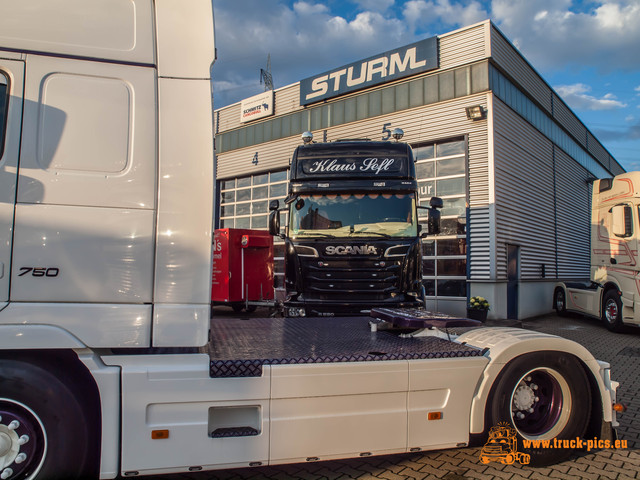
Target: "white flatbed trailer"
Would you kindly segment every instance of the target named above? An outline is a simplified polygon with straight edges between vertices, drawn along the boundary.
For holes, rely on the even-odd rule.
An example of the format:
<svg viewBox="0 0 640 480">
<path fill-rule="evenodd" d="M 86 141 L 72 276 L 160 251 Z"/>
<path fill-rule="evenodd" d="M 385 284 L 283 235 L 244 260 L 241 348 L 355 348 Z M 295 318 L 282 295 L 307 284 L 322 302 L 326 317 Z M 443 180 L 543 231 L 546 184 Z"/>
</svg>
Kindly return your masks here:
<svg viewBox="0 0 640 480">
<path fill-rule="evenodd" d="M 585 434 L 588 423 L 595 427 L 588 435 L 612 437 L 611 425 L 616 425 L 609 403 L 614 402 L 616 384 L 609 379 L 608 364 L 594 360 L 582 346 L 558 337 L 510 328 L 425 329 L 420 336 L 404 338 L 383 329 L 372 331 L 368 317 L 300 318 L 212 318 L 211 344 L 201 354 L 115 355 L 103 360 L 121 369 L 122 399 L 129 399 L 122 407 L 122 475 L 129 476 L 314 461 L 459 447 L 481 441 L 492 424 L 512 419 L 509 411 L 492 408 L 501 395 L 534 391 L 524 379 L 531 376 L 542 386 L 561 385 L 564 402 L 573 399 L 572 413 L 560 414 L 558 436 L 572 438 Z M 531 438 L 544 437 L 536 428 L 553 430 L 544 416 L 536 414 L 537 422 L 527 426 L 531 406 L 539 413 L 560 397 L 552 395 L 527 405 L 527 421 L 514 420 Z M 546 463 L 556 459 L 559 452 L 532 452 L 533 462 Z M 591 405 L 578 399 L 599 398 Z M 512 372 L 508 378 L 503 375 L 507 364 Z M 160 432 L 160 439 L 154 440 L 154 432 Z M 548 410 L 551 417 L 560 411 Z"/>
</svg>

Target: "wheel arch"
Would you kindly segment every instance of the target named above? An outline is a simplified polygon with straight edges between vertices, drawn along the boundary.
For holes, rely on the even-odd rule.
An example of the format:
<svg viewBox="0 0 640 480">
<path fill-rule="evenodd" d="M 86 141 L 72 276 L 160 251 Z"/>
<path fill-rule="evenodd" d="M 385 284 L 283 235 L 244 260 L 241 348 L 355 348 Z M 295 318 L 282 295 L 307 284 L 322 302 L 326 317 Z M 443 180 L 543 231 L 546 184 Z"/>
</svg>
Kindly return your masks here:
<svg viewBox="0 0 640 480">
<path fill-rule="evenodd" d="M 100 397 L 97 385 L 91 373 L 73 350 L 65 349 L 48 349 L 30 350 L 22 349 L 20 350 L 0 350 L 0 361 L 9 360 L 24 363 L 45 370 L 54 375 L 72 390 L 92 412 L 100 412 Z M 97 415 L 97 420 L 101 422 L 101 415 Z"/>
<path fill-rule="evenodd" d="M 598 430 L 604 422 L 613 422 L 611 389 L 616 387 L 605 383 L 608 378 L 608 364 L 596 360 L 586 348 L 575 342 L 556 336 L 514 328 L 487 328 L 474 330 L 460 336 L 457 340 L 481 348 L 489 348 L 488 355 L 490 360 L 484 370 L 472 401 L 470 419 L 470 434 L 481 439 L 488 430 L 486 413 L 492 388 L 508 364 L 517 358 L 530 353 L 547 351 L 573 355 L 584 366 L 594 399 L 592 403 L 592 418 L 600 419 L 598 426 L 590 425 L 590 430 Z M 594 409 L 598 410 L 598 415 L 594 417 Z"/>
<path fill-rule="evenodd" d="M 45 372 L 59 381 L 72 393 L 83 410 L 89 434 L 88 439 L 91 454 L 89 468 L 97 477 L 100 467 L 101 437 L 102 424 L 101 403 L 99 389 L 91 373 L 72 349 L 44 349 L 30 350 L 26 349 L 12 350 L 0 350 L 0 364 L 5 364 L 8 368 L 32 374 L 38 378 L 40 371 Z M 24 379 L 28 385 L 28 375 Z"/>
<path fill-rule="evenodd" d="M 89 421 L 91 448 L 94 453 L 93 466 L 97 478 L 100 471 L 100 478 L 116 478 L 119 468 L 119 429 L 120 407 L 119 368 L 107 366 L 89 349 L 52 348 L 40 348 L 34 349 L 22 348 L 20 349 L 0 349 L 0 364 L 6 361 L 17 362 L 46 371 L 53 375 L 68 387 L 77 397 Z"/>
<path fill-rule="evenodd" d="M 565 303 L 566 305 L 567 293 L 567 287 L 565 283 L 563 282 L 558 282 L 554 285 L 553 292 L 551 309 L 553 310 L 555 309 L 556 299 L 556 292 L 561 289 L 564 293 L 565 297 Z"/>
<path fill-rule="evenodd" d="M 0 325 L 0 352 L 7 350 L 12 350 L 16 351 L 25 350 L 77 349 L 87 348 L 85 344 L 75 336 L 68 331 L 58 326 L 33 324 L 11 324 L 7 325 Z"/>
<path fill-rule="evenodd" d="M 603 285 L 601 292 L 601 304 L 604 297 L 609 291 L 614 290 L 621 292 L 620 288 L 617 283 L 613 281 L 609 281 Z"/>
</svg>

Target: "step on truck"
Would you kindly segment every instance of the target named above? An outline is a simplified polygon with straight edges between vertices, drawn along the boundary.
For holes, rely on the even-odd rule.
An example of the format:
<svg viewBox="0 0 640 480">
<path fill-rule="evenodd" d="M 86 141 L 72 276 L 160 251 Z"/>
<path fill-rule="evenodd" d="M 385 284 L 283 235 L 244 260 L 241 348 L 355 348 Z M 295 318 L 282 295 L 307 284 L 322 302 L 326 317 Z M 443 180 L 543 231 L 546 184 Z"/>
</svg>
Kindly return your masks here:
<svg viewBox="0 0 640 480">
<path fill-rule="evenodd" d="M 210 315 L 214 182 L 210 66 L 215 57 L 212 6 L 210 0 L 155 0 L 65 1 L 32 0 L 7 4 L 0 17 L 0 477 L 4 480 L 132 477 L 459 447 L 477 443 L 500 421 L 512 424 L 521 439 L 612 437 L 616 421 L 613 405 L 617 383 L 610 381 L 610 369 L 580 345 L 558 337 L 507 328 L 438 329 L 423 327 L 421 335 L 403 337 L 372 325 L 373 317 L 258 318 L 242 320 Z M 571 451 L 528 451 L 533 462 L 554 462 Z"/>
<path fill-rule="evenodd" d="M 640 236 L 640 172 L 630 172 L 610 178 L 597 180 L 593 183 L 591 218 L 591 253 L 590 282 L 559 282 L 554 288 L 553 306 L 561 316 L 570 311 L 601 319 L 606 327 L 612 331 L 622 331 L 625 325 L 640 325 L 640 292 L 638 278 L 640 271 L 638 252 L 638 240 Z"/>
<path fill-rule="evenodd" d="M 287 316 L 332 316 L 338 314 L 368 314 L 372 307 L 416 307 L 423 304 L 421 235 L 435 234 L 443 201 L 435 197 L 431 199 L 431 209 L 418 204 L 414 155 L 409 145 L 399 142 L 403 135 L 401 128 L 392 133 L 398 142 L 376 142 L 357 140 L 315 143 L 310 132 L 303 134 L 304 144 L 296 148 L 291 161 L 289 186 L 284 208 L 289 213 L 285 233 L 280 232 L 280 202 L 274 199 L 270 205 L 270 232 L 285 241 L 285 294 L 284 311 Z M 428 211 L 429 226 L 424 233 L 417 219 L 420 208 Z"/>
</svg>

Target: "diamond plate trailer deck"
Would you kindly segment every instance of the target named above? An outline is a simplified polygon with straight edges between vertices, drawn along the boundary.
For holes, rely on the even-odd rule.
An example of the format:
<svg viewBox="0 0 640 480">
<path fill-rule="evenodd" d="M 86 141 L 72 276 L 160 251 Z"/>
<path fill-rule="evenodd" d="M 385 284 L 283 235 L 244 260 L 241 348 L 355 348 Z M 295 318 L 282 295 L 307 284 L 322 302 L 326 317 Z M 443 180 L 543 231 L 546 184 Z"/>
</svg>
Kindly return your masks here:
<svg viewBox="0 0 640 480">
<path fill-rule="evenodd" d="M 388 331 L 380 330 L 372 332 L 370 326 L 372 319 L 367 317 L 255 318 L 240 319 L 214 317 L 211 326 L 211 341 L 209 347 L 211 362 L 211 377 L 261 376 L 263 365 L 281 365 L 379 361 L 471 357 L 480 356 L 484 353 L 481 349 L 435 337 L 402 338 Z"/>
</svg>

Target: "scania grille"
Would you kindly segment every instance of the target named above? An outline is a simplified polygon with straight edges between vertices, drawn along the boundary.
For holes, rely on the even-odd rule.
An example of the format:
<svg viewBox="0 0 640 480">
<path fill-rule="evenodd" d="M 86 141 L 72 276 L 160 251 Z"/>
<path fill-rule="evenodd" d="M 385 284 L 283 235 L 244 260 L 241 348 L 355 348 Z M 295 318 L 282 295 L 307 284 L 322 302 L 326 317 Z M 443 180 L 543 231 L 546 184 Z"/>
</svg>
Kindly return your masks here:
<svg viewBox="0 0 640 480">
<path fill-rule="evenodd" d="M 303 269 L 306 280 L 306 288 L 305 292 L 307 296 L 324 300 L 348 300 L 355 294 L 359 300 L 382 300 L 391 296 L 394 292 L 398 292 L 401 273 L 401 263 L 397 260 L 390 261 L 377 259 L 349 260 L 321 260 L 306 262 Z"/>
</svg>

